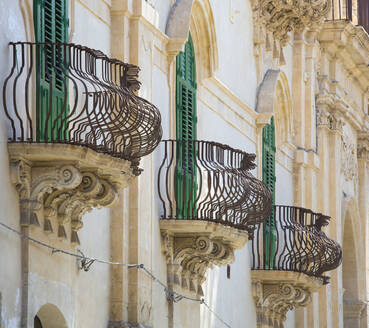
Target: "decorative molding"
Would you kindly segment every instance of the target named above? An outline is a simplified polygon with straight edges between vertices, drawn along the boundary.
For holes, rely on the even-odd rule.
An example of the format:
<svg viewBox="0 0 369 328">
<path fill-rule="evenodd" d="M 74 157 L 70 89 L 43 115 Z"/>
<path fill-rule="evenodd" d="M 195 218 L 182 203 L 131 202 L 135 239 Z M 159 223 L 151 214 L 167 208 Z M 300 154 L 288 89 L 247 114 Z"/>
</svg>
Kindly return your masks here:
<svg viewBox="0 0 369 328">
<path fill-rule="evenodd" d="M 12 182 L 19 193 L 21 218 L 20 224 L 26 226 L 42 226 L 46 233 L 56 232 L 59 238 L 66 239 L 70 236 L 70 241 L 75 244 L 79 244 L 78 231 L 83 227 L 82 216 L 94 208 L 100 208 L 110 206 L 118 196 L 117 193 L 118 189 L 125 187 L 134 176 L 134 168 L 130 167 L 131 162 L 116 159 L 104 154 L 99 154 L 89 149 L 77 146 L 58 144 L 19 144 L 8 144 Z M 70 223 L 70 233 L 65 227 Z"/>
<path fill-rule="evenodd" d="M 301 32 L 306 27 L 314 27 L 318 25 L 322 22 L 330 7 L 329 1 L 325 0 L 293 1 L 287 2 L 279 0 L 254 0 L 253 6 L 254 14 L 257 23 L 265 26 L 267 30 L 273 33 L 274 39 L 279 41 L 281 47 L 285 46 L 289 39 L 288 33 L 292 31 Z"/>
<path fill-rule="evenodd" d="M 358 176 L 358 167 L 356 157 L 357 159 L 356 150 L 356 146 L 355 141 L 344 133 L 341 137 L 342 150 L 341 153 L 341 171 L 344 175 L 345 179 L 348 181 L 353 180 L 351 181 L 357 182 Z"/>
<path fill-rule="evenodd" d="M 342 134 L 343 132 L 343 127 L 345 124 L 344 120 L 337 114 L 329 112 L 325 110 L 318 109 L 317 112 L 317 124 L 319 127 L 323 127 L 327 128 L 332 131 L 336 131 Z"/>
<path fill-rule="evenodd" d="M 359 137 L 357 143 L 357 158 L 360 160 L 368 161 L 369 163 L 369 132 L 358 136 Z"/>
<path fill-rule="evenodd" d="M 344 320 L 351 319 L 358 320 L 359 325 L 360 321 L 362 315 L 362 311 L 365 309 L 366 305 L 367 307 L 366 302 L 356 299 L 350 299 L 344 298 L 343 303 Z"/>
<path fill-rule="evenodd" d="M 234 251 L 244 246 L 248 239 L 248 233 L 240 231 L 236 229 L 216 223 L 192 220 L 161 220 L 160 225 L 162 236 L 162 249 L 167 261 L 168 271 L 168 284 L 173 288 L 175 286 L 198 296 L 203 296 L 202 284 L 205 280 L 205 274 L 208 268 L 212 268 L 215 265 L 220 266 L 229 264 L 234 261 Z"/>
<path fill-rule="evenodd" d="M 285 271 L 277 271 L 253 270 L 251 274 L 252 282 L 252 293 L 256 305 L 257 317 L 257 328 L 266 328 L 283 327 L 283 323 L 286 319 L 287 312 L 297 307 L 306 307 L 311 301 L 311 294 L 319 289 L 322 284 L 321 280 L 307 276 L 301 273 Z"/>
<path fill-rule="evenodd" d="M 253 295 L 257 309 L 257 321 L 258 327 L 282 327 L 283 322 L 286 320 L 286 315 L 289 310 L 292 310 L 297 307 L 303 307 L 310 303 L 311 299 L 311 294 L 309 290 L 304 288 L 295 286 L 287 283 L 272 284 L 252 283 Z"/>
</svg>

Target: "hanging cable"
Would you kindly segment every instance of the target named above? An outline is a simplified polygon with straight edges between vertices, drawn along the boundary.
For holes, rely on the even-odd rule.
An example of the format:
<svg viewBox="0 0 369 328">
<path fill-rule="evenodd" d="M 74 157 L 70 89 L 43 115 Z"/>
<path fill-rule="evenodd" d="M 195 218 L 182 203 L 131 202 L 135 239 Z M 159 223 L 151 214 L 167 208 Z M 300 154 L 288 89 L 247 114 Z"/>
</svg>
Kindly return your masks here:
<svg viewBox="0 0 369 328">
<path fill-rule="evenodd" d="M 15 233 L 21 237 L 21 238 L 29 240 L 34 243 L 38 245 L 46 248 L 51 250 L 51 254 L 61 253 L 70 256 L 77 258 L 80 261 L 79 268 L 87 273 L 94 262 L 109 265 L 122 266 L 129 268 L 136 268 L 143 271 L 146 274 L 155 282 L 159 284 L 164 290 L 167 300 L 176 303 L 184 299 L 191 301 L 196 302 L 205 306 L 209 312 L 215 316 L 222 324 L 229 328 L 232 327 L 224 321 L 216 312 L 212 310 L 208 304 L 206 303 L 204 298 L 199 299 L 186 296 L 176 292 L 170 288 L 153 274 L 153 273 L 144 266 L 144 264 L 128 264 L 117 262 L 113 262 L 85 256 L 82 251 L 78 250 L 77 249 L 78 253 L 75 253 L 54 247 L 46 243 L 40 241 L 28 236 L 17 230 L 9 226 L 2 222 L 0 222 L 0 226 Z"/>
</svg>

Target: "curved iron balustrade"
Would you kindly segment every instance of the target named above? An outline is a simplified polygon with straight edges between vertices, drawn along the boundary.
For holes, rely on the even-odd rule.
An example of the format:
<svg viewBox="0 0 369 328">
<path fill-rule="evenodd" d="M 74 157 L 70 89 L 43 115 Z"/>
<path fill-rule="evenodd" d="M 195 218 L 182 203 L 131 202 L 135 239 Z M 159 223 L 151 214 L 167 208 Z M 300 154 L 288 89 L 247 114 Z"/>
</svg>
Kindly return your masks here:
<svg viewBox="0 0 369 328">
<path fill-rule="evenodd" d="M 216 142 L 200 141 L 166 140 L 163 143 L 163 158 L 158 175 L 158 190 L 163 209 L 161 219 L 173 219 L 202 220 L 216 222 L 244 230 L 248 230 L 251 236 L 255 225 L 261 223 L 270 215 L 272 208 L 272 197 L 271 193 L 264 183 L 255 178 L 249 171 L 255 168 L 255 155 L 244 152 Z"/>
<path fill-rule="evenodd" d="M 342 248 L 338 243 L 331 239 L 322 231 L 322 227 L 328 225 L 330 217 L 317 213 L 315 213 L 308 209 L 291 206 L 282 206 L 278 205 L 273 207 L 273 215 L 257 228 L 254 239 L 251 246 L 252 258 L 252 270 L 277 270 L 301 272 L 310 276 L 322 278 L 324 283 L 328 283 L 328 277 L 322 275 L 324 272 L 335 269 L 341 264 L 342 258 Z"/>
<path fill-rule="evenodd" d="M 88 147 L 98 152 L 105 153 L 115 157 L 131 161 L 135 174 L 139 174 L 139 158 L 152 152 L 160 142 L 162 134 L 160 113 L 156 107 L 133 93 L 141 87 L 137 79 L 139 70 L 137 66 L 124 63 L 116 59 L 110 59 L 100 51 L 79 45 L 63 43 L 40 43 L 18 42 L 9 44 L 12 48 L 13 64 L 9 75 L 4 82 L 3 93 L 3 102 L 6 115 L 10 121 L 9 142 L 54 143 L 73 144 Z"/>
</svg>

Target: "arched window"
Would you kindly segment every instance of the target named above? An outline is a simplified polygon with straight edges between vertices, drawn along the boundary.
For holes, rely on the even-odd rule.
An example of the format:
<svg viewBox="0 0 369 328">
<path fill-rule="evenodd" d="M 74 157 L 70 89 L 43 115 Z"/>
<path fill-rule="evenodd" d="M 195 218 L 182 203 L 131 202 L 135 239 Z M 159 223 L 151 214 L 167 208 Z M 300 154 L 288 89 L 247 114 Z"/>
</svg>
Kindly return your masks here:
<svg viewBox="0 0 369 328">
<path fill-rule="evenodd" d="M 274 119 L 272 116 L 270 124 L 266 125 L 263 129 L 262 142 L 262 179 L 264 183 L 268 186 L 272 193 L 273 207 L 275 204 L 275 184 L 276 180 L 275 171 L 275 154 L 276 150 L 275 141 L 275 134 Z M 271 215 L 263 224 L 264 236 L 264 262 L 268 268 L 273 268 L 276 248 L 276 242 L 277 232 L 275 228 L 274 215 L 274 209 Z"/>
<path fill-rule="evenodd" d="M 196 80 L 196 72 L 194 48 L 191 36 L 190 34 L 184 50 L 178 54 L 176 60 L 176 139 L 178 140 L 177 155 L 176 186 L 176 191 L 177 209 L 178 217 L 185 217 L 194 210 L 194 198 L 196 194 L 196 173 L 194 161 L 195 159 L 195 144 L 190 141 L 196 139 L 196 125 L 197 121 L 196 110 L 196 91 L 197 87 Z"/>
</svg>

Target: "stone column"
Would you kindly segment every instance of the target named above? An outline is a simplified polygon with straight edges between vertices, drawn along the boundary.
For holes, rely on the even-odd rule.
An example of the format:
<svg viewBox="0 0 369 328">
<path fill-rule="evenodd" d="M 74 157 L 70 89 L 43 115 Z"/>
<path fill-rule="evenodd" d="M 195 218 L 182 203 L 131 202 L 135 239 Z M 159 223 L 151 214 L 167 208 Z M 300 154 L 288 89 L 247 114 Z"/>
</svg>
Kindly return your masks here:
<svg viewBox="0 0 369 328">
<path fill-rule="evenodd" d="M 368 277 L 367 279 L 369 268 L 369 223 L 368 225 L 369 219 L 369 162 L 369 131 L 365 131 L 367 132 L 359 134 L 357 145 L 358 169 L 358 189 L 359 207 L 360 215 L 362 222 L 362 227 L 365 227 L 365 231 L 364 235 L 365 245 L 364 250 L 365 254 L 365 258 L 363 259 L 365 262 L 364 269 L 365 267 L 365 280 L 362 284 L 366 287 L 364 295 L 362 295 L 363 299 L 369 299 L 368 291 L 367 291 L 369 284 Z M 368 323 L 368 315 L 366 307 L 361 320 L 361 327 L 366 328 Z"/>
</svg>

